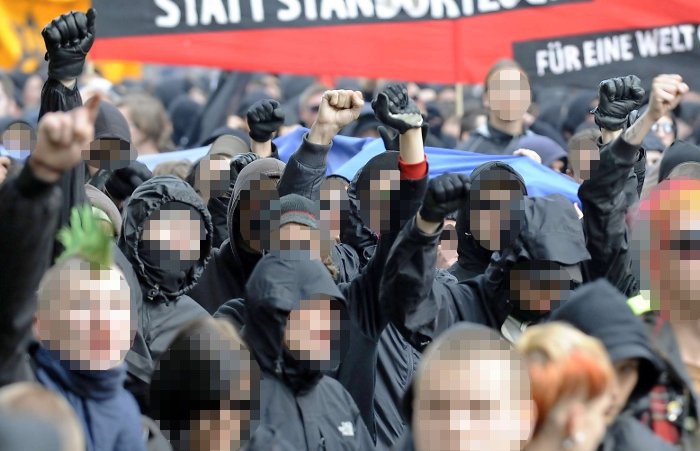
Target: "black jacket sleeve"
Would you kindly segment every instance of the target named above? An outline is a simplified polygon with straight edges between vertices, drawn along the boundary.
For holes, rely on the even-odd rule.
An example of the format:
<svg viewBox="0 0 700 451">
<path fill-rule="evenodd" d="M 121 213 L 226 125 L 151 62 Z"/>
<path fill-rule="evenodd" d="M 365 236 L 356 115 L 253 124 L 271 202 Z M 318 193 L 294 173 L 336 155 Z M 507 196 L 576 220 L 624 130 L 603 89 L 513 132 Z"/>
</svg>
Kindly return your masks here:
<svg viewBox="0 0 700 451">
<path fill-rule="evenodd" d="M 308 198 L 315 201 L 320 200 L 320 189 L 326 174 L 326 158 L 329 151 L 330 151 L 331 145 L 326 146 L 312 143 L 308 141 L 308 134 L 302 138 L 300 146 L 290 158 L 288 161 L 278 186 L 278 190 L 280 197 L 285 195 L 294 193 Z"/>
<path fill-rule="evenodd" d="M 86 182 L 85 173 L 85 162 L 80 162 L 74 169 L 65 172 L 58 184 L 63 195 L 63 203 L 59 213 L 59 228 L 69 223 L 71 210 L 74 206 L 87 203 L 87 198 L 84 187 Z M 42 89 L 41 104 L 39 119 L 48 112 L 69 111 L 82 105 L 82 100 L 76 84 L 72 89 L 68 88 L 59 81 L 49 78 Z M 53 246 L 53 258 L 57 257 L 63 249 L 56 241 Z"/>
<path fill-rule="evenodd" d="M 380 299 L 386 314 L 412 344 L 420 349 L 445 330 L 459 321 L 468 321 L 499 329 L 512 308 L 507 300 L 505 279 L 506 273 L 499 261 L 500 257 L 496 252 L 484 275 L 459 283 L 451 283 L 436 279 L 434 270 L 441 230 L 431 235 L 424 234 L 416 226 L 415 218 L 412 218 L 402 230 L 392 248 L 385 267 L 380 290 Z"/>
<path fill-rule="evenodd" d="M 36 291 L 47 267 L 54 239 L 57 221 L 61 203 L 61 196 L 58 187 L 43 182 L 35 178 L 29 166 L 26 164 L 19 176 L 9 180 L 0 186 L 0 260 L 0 384 L 3 385 L 20 380 L 24 380 L 28 373 L 25 358 L 27 348 L 32 336 L 31 329 L 34 315 L 37 309 Z"/>
<path fill-rule="evenodd" d="M 592 172 L 591 178 L 583 183 L 579 189 L 579 196 L 584 214 L 583 223 L 587 246 L 592 258 L 584 264 L 584 277 L 587 282 L 605 277 L 626 296 L 631 297 L 638 291 L 638 283 L 632 272 L 628 232 L 625 216 L 629 207 L 626 187 L 636 188 L 637 180 L 630 181 L 635 174 L 630 174 L 639 158 L 638 147 L 628 144 L 620 137 L 601 149 L 599 168 Z"/>
</svg>

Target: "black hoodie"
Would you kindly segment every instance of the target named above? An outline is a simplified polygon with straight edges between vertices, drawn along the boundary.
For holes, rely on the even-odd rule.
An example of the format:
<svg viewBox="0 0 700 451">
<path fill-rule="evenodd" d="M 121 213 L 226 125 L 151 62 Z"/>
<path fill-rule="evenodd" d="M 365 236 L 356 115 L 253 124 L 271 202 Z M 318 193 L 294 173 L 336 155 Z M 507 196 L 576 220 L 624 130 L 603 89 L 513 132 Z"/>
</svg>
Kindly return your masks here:
<svg viewBox="0 0 700 451">
<path fill-rule="evenodd" d="M 182 325 L 196 318 L 208 314 L 186 294 L 196 285 L 210 257 L 212 233 L 213 228 L 207 208 L 192 188 L 182 180 L 174 176 L 159 176 L 148 180 L 136 189 L 124 209 L 122 233 L 118 241 L 119 247 L 132 265 L 140 284 L 143 295 L 143 302 L 138 313 L 138 330 L 135 342 L 126 358 L 130 375 L 148 384 L 154 368 L 154 363 L 167 348 Z M 149 258 L 143 245 L 142 235 L 146 222 L 152 214 L 175 202 L 184 209 L 190 209 L 197 212 L 201 215 L 206 236 L 202 241 L 200 258 L 187 270 L 164 270 L 165 262 L 156 262 L 153 256 Z"/>
<path fill-rule="evenodd" d="M 466 206 L 458 211 L 457 218 L 455 226 L 458 238 L 458 261 L 447 270 L 460 281 L 468 279 L 484 273 L 489 264 L 490 259 L 493 252 L 488 250 L 481 246 L 471 233 L 470 227 L 468 203 Z M 499 161 L 485 163 L 474 169 L 470 175 L 472 181 L 485 172 L 494 169 L 505 170 L 513 174 L 520 184 L 523 194 L 527 196 L 527 189 L 523 179 L 511 166 Z"/>
<path fill-rule="evenodd" d="M 608 430 L 600 448 L 601 451 L 613 450 L 620 451 L 642 449 L 637 445 L 644 443 L 643 449 L 651 451 L 656 450 L 671 450 L 675 448 L 664 442 L 634 417 L 635 411 L 657 382 L 663 365 L 653 349 L 644 324 L 632 311 L 627 304 L 626 298 L 607 281 L 602 279 L 582 286 L 573 292 L 569 301 L 551 314 L 550 320 L 568 322 L 585 333 L 602 341 L 613 363 L 628 359 L 639 359 L 639 379 L 624 409 Z"/>
<path fill-rule="evenodd" d="M 246 324 L 243 329 L 243 335 L 260 366 L 264 376 L 261 384 L 261 424 L 275 430 L 297 450 L 369 450 L 375 448 L 353 399 L 336 380 L 324 375 L 321 369 L 331 371 L 343 358 L 343 347 L 347 342 L 345 327 L 348 323 L 347 319 L 341 319 L 341 329 L 333 334 L 334 343 L 331 361 L 321 363 L 298 360 L 283 344 L 289 313 L 299 307 L 300 300 L 317 298 L 319 294 L 324 294 L 335 300 L 341 311 L 341 318 L 347 318 L 347 302 L 320 261 L 287 261 L 268 254 L 257 265 L 246 286 L 246 290 L 249 294 L 246 304 Z"/>
</svg>

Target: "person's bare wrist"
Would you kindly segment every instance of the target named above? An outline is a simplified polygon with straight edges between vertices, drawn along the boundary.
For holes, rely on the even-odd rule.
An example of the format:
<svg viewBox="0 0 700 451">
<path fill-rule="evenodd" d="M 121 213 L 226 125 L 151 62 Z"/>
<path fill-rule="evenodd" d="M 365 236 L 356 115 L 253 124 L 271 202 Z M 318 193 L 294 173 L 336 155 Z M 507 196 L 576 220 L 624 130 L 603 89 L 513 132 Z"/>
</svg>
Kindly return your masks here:
<svg viewBox="0 0 700 451">
<path fill-rule="evenodd" d="M 423 219 L 419 212 L 416 216 L 416 225 L 419 230 L 425 234 L 431 235 L 437 232 L 442 226 L 442 222 L 438 223 L 433 222 Z"/>
<path fill-rule="evenodd" d="M 46 183 L 54 183 L 58 181 L 61 177 L 63 175 L 63 171 L 57 169 L 50 166 L 43 162 L 39 159 L 30 157 L 28 160 L 28 164 L 31 170 L 34 177 Z"/>
<path fill-rule="evenodd" d="M 327 145 L 331 144 L 333 139 L 339 131 L 335 125 L 327 124 L 320 124 L 314 123 L 311 128 L 308 135 L 307 140 L 312 143 L 322 145 Z"/>
</svg>

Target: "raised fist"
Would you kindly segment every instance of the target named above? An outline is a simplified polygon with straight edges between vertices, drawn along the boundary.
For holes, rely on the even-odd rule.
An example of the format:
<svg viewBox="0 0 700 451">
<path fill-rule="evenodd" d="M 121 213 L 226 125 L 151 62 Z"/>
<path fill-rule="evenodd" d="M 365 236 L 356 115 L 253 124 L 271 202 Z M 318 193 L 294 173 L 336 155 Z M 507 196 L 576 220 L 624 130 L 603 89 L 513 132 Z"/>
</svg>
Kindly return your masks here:
<svg viewBox="0 0 700 451">
<path fill-rule="evenodd" d="M 285 117 L 284 113 L 278 101 L 270 99 L 265 99 L 257 102 L 251 106 L 247 112 L 247 120 L 250 131 L 249 135 L 255 142 L 266 142 L 272 139 L 273 134 L 283 125 Z"/>
<path fill-rule="evenodd" d="M 362 93 L 358 91 L 342 90 L 333 90 L 324 93 L 315 125 L 331 128 L 336 133 L 359 117 L 364 102 Z"/>
<path fill-rule="evenodd" d="M 649 108 L 648 112 L 655 121 L 669 113 L 678 106 L 684 94 L 688 92 L 689 88 L 680 75 L 659 75 L 653 81 L 650 95 Z"/>
<path fill-rule="evenodd" d="M 94 123 L 99 110 L 100 96 L 94 96 L 82 107 L 66 112 L 52 112 L 44 115 L 38 125 L 37 142 L 36 147 L 29 157 L 28 163 L 36 177 L 46 182 L 56 182 L 64 172 L 74 167 L 82 161 L 82 151 L 89 147 L 94 135 Z"/>
<path fill-rule="evenodd" d="M 419 214 L 426 222 L 441 223 L 447 215 L 457 210 L 466 203 L 470 187 L 470 182 L 469 177 L 463 174 L 447 173 L 430 180 Z"/>
<path fill-rule="evenodd" d="M 96 11 L 92 8 L 86 13 L 74 11 L 64 14 L 53 20 L 41 31 L 47 51 L 45 58 L 49 63 L 49 77 L 59 80 L 65 80 L 77 78 L 82 72 L 86 57 L 95 40 L 95 27 Z"/>
<path fill-rule="evenodd" d="M 413 128 L 420 128 L 423 123 L 423 119 L 419 109 L 415 103 L 408 95 L 406 84 L 390 84 L 385 86 L 372 103 L 372 107 L 377 118 L 383 123 L 396 129 L 402 134 Z"/>
<path fill-rule="evenodd" d="M 602 81 L 599 86 L 599 105 L 593 112 L 596 124 L 600 127 L 613 131 L 620 130 L 628 124 L 628 115 L 639 108 L 644 97 L 645 92 L 638 77 L 634 75 L 614 78 Z"/>
</svg>

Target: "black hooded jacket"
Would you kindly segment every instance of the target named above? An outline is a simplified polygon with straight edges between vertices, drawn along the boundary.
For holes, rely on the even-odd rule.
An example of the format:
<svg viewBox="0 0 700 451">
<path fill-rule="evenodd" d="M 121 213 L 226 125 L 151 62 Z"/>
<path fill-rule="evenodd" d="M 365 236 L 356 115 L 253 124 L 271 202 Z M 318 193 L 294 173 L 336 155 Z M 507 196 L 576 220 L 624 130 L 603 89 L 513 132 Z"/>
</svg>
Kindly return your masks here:
<svg viewBox="0 0 700 451">
<path fill-rule="evenodd" d="M 613 424 L 608 429 L 600 448 L 601 451 L 614 450 L 630 450 L 640 449 L 639 444 L 644 443 L 643 449 L 651 451 L 675 449 L 671 445 L 664 442 L 635 418 L 635 411 L 646 402 L 650 391 L 657 382 L 663 365 L 653 349 L 644 324 L 632 311 L 627 304 L 626 298 L 607 281 L 602 279 L 585 285 L 574 291 L 569 301 L 551 314 L 550 320 L 568 322 L 585 333 L 602 341 L 613 363 L 628 359 L 639 359 L 639 379 L 624 409 Z"/>
<path fill-rule="evenodd" d="M 126 358 L 130 375 L 146 384 L 150 383 L 150 378 L 155 367 L 154 363 L 167 348 L 182 325 L 198 317 L 209 315 L 186 294 L 194 287 L 201 276 L 210 257 L 211 247 L 212 225 L 209 213 L 199 197 L 190 186 L 176 176 L 159 176 L 148 180 L 136 189 L 124 209 L 123 229 L 118 243 L 120 248 L 133 267 L 139 282 L 143 295 L 143 302 L 138 311 L 138 330 L 135 342 Z M 166 205 L 174 203 L 197 212 L 201 215 L 206 236 L 202 241 L 200 258 L 188 269 L 180 271 L 163 269 L 158 262 L 148 263 L 143 244 L 143 233 L 146 222 L 150 216 Z M 172 259 L 179 258 L 173 254 Z"/>
<path fill-rule="evenodd" d="M 448 270 L 460 282 L 484 273 L 489 264 L 491 256 L 493 252 L 481 246 L 471 233 L 468 205 L 459 210 L 457 214 L 457 218 L 455 227 L 458 239 L 458 261 L 451 266 Z M 524 180 L 511 166 L 499 161 L 485 163 L 474 169 L 470 175 L 471 180 L 475 180 L 478 176 L 486 171 L 493 169 L 500 169 L 505 170 L 513 174 L 515 178 L 519 181 L 523 194 L 527 196 L 527 191 Z"/>
<path fill-rule="evenodd" d="M 246 318 L 243 334 L 264 375 L 261 385 L 261 424 L 278 432 L 295 450 L 373 450 L 373 444 L 365 425 L 352 398 L 339 382 L 323 374 L 321 366 L 327 371 L 332 370 L 343 358 L 343 349 L 346 320 L 341 319 L 341 330 L 335 331 L 331 362 L 307 362 L 297 359 L 283 344 L 288 317 L 291 311 L 297 309 L 302 299 L 317 299 L 320 294 L 330 296 L 341 310 L 341 318 L 347 317 L 347 303 L 330 276 L 324 265 L 318 261 L 288 261 L 269 255 L 260 261 L 250 278 L 246 287 L 249 294 L 247 301 Z"/>
</svg>

